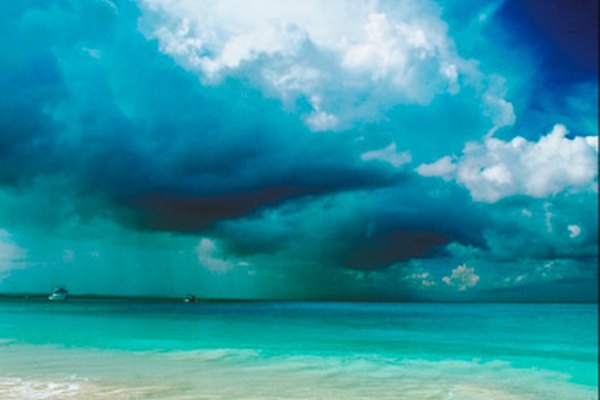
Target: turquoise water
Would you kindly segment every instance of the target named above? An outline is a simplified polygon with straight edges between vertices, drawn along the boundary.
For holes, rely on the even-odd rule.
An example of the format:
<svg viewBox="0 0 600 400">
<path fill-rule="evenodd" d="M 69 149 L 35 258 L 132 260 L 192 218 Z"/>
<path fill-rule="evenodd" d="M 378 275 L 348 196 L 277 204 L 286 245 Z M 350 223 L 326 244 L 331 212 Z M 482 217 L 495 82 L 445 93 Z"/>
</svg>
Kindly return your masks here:
<svg viewBox="0 0 600 400">
<path fill-rule="evenodd" d="M 6 300 L 0 302 L 0 399 L 431 399 L 526 399 L 597 400 L 598 348 L 597 304 L 420 304 L 260 302 L 238 303 L 182 303 L 111 300 L 100 301 L 74 300 L 64 303 Z"/>
</svg>

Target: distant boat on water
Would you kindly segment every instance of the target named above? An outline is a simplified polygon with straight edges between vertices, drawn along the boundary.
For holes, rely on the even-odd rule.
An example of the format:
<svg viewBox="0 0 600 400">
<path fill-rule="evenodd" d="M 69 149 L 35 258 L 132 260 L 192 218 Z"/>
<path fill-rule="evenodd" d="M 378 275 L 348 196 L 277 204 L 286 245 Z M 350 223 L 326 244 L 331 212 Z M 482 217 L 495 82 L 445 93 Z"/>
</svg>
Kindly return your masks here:
<svg viewBox="0 0 600 400">
<path fill-rule="evenodd" d="M 52 291 L 48 298 L 49 301 L 66 301 L 68 297 L 68 292 L 66 289 L 62 288 L 57 288 Z"/>
<path fill-rule="evenodd" d="M 184 298 L 184 302 L 189 303 L 195 303 L 199 302 L 199 300 L 196 296 L 192 295 L 189 295 Z"/>
</svg>

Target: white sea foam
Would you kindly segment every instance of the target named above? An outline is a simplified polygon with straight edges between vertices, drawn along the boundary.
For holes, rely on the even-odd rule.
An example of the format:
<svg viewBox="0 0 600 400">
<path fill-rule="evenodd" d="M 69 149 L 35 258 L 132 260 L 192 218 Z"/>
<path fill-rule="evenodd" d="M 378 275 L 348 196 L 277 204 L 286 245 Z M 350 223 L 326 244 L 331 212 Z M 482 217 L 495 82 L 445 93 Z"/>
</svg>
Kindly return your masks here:
<svg viewBox="0 0 600 400">
<path fill-rule="evenodd" d="M 435 400 L 597 400 L 597 391 L 591 387 L 574 384 L 566 374 L 542 369 L 518 368 L 505 361 L 453 360 L 435 361 L 397 358 L 372 354 L 315 354 L 265 353 L 266 350 L 225 348 L 182 351 L 124 351 L 15 344 L 0 348 L 0 400 L 112 399 L 218 400 L 324 399 Z"/>
<path fill-rule="evenodd" d="M 213 361 L 242 361 L 258 357 L 260 356 L 260 352 L 252 349 L 212 349 L 200 350 L 178 351 L 174 351 L 163 353 L 169 358 L 177 360 L 193 360 L 210 362 Z"/>
<path fill-rule="evenodd" d="M 144 383 L 122 380 L 117 383 L 70 377 L 61 379 L 51 378 L 0 378 L 0 399 L 6 400 L 111 399 L 163 399 L 167 400 L 200 399 L 295 399 L 300 400 L 323 399 L 434 400 L 593 400 L 595 395 L 592 391 L 574 387 L 556 387 L 550 391 L 541 391 L 536 382 L 528 382 L 533 386 L 526 389 L 513 386 L 505 387 L 505 382 L 494 382 L 488 379 L 471 381 L 467 378 L 454 382 L 437 369 L 435 363 L 430 364 L 429 376 L 420 376 L 400 367 L 392 373 L 375 377 L 369 375 L 373 371 L 346 371 L 314 365 L 310 369 L 306 363 L 303 370 L 299 370 L 300 364 L 294 363 L 295 368 L 281 371 L 278 364 L 266 365 L 259 374 L 256 369 L 232 368 L 218 368 L 191 375 L 189 368 L 183 380 L 175 382 L 168 377 L 153 384 L 145 378 Z M 164 367 L 166 372 L 177 366 L 168 362 Z M 138 373 L 144 373 L 141 364 Z M 148 360 L 152 365 L 155 360 Z"/>
<path fill-rule="evenodd" d="M 160 392 L 166 392 L 165 388 L 149 386 L 136 387 L 118 386 L 93 382 L 85 378 L 69 377 L 58 379 L 44 379 L 42 378 L 30 379 L 10 377 L 0 377 L 0 399 L 5 400 L 48 400 L 71 399 L 83 400 L 92 399 L 113 399 L 117 400 L 126 399 L 137 399 L 146 398 L 150 396 L 160 396 Z"/>
</svg>

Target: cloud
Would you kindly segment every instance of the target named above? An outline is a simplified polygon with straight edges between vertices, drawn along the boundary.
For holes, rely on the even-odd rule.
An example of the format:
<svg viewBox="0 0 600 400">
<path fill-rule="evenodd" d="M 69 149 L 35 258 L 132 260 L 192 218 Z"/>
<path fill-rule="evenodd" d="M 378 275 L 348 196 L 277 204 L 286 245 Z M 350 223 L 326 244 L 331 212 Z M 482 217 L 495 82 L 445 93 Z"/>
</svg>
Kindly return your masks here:
<svg viewBox="0 0 600 400">
<path fill-rule="evenodd" d="M 247 262 L 229 260 L 229 259 L 225 257 L 221 250 L 217 247 L 217 243 L 213 240 L 208 238 L 202 238 L 200 241 L 196 249 L 198 256 L 198 262 L 204 267 L 212 271 L 222 273 L 239 266 L 248 266 Z"/>
<path fill-rule="evenodd" d="M 442 282 L 451 287 L 456 287 L 460 291 L 464 291 L 477 285 L 480 279 L 480 277 L 475 273 L 475 269 L 467 267 L 465 263 L 452 270 L 451 276 L 445 276 L 442 278 Z"/>
<path fill-rule="evenodd" d="M 47 186 L 50 192 L 67 190 L 77 204 L 95 198 L 97 207 L 130 228 L 199 232 L 224 219 L 234 219 L 303 197 L 324 196 L 339 192 L 380 188 L 403 183 L 407 174 L 396 170 L 411 159 L 421 159 L 439 141 L 438 112 L 448 114 L 440 119 L 470 127 L 465 137 L 477 136 L 489 128 L 490 121 L 473 102 L 483 102 L 486 95 L 503 96 L 501 86 L 475 68 L 476 61 L 461 58 L 443 20 L 441 7 L 429 2 L 371 3 L 352 1 L 328 4 L 324 15 L 322 1 L 293 6 L 264 1 L 259 13 L 232 1 L 119 3 L 95 1 L 87 3 L 55 3 L 50 7 L 22 4 L 3 21 L 7 31 L 24 39 L 19 47 L 10 39 L 1 44 L 2 64 L 0 87 L 15 95 L 0 101 L 0 184 L 29 189 L 40 182 L 63 182 Z M 444 139 L 449 148 L 462 145 L 463 135 Z M 315 135 L 313 131 L 335 130 L 336 135 Z M 94 206 L 76 207 L 78 211 L 94 212 Z"/>
<path fill-rule="evenodd" d="M 0 73 L 0 87 L 15 95 L 0 101 L 0 184 L 18 187 L 31 187 L 38 182 L 63 181 L 48 191 L 67 190 L 76 197 L 96 197 L 104 210 L 132 228 L 192 231 L 204 229 L 218 220 L 237 217 L 298 197 L 389 185 L 403 178 L 389 167 L 363 163 L 358 156 L 365 150 L 347 137 L 319 137 L 306 128 L 298 116 L 282 109 L 280 104 L 232 76 L 223 79 L 216 85 L 204 85 L 162 53 L 137 30 L 139 11 L 134 3 L 119 4 L 118 15 L 107 2 L 74 3 L 68 7 L 58 2 L 51 7 L 19 6 L 5 25 L 9 32 L 19 32 L 24 44 L 15 49 L 8 40 L 0 47 L 3 67 Z M 332 119 L 325 112 L 315 115 L 314 127 L 326 129 Z M 315 113 L 319 111 L 317 97 L 311 99 Z M 71 30 L 62 28 L 77 20 Z"/>
<path fill-rule="evenodd" d="M 0 21 L 6 40 L 0 42 L 0 88 L 11 95 L 0 99 L 0 222 L 11 235 L 3 245 L 15 255 L 4 265 L 40 266 L 15 270 L 1 288 L 46 290 L 52 273 L 68 275 L 72 289 L 87 288 L 101 293 L 178 294 L 196 291 L 214 296 L 407 298 L 420 291 L 405 276 L 426 287 L 426 296 L 475 296 L 507 277 L 532 276 L 539 266 L 558 258 L 568 265 L 552 283 L 598 279 L 590 267 L 597 263 L 597 174 L 597 138 L 580 136 L 597 127 L 597 82 L 593 79 L 549 85 L 545 68 L 522 35 L 516 35 L 501 21 L 502 3 L 494 0 L 465 7 L 459 2 L 343 0 L 335 3 L 312 0 L 299 4 L 260 0 L 250 8 L 240 0 L 128 2 L 52 0 L 0 4 Z M 458 264 L 477 265 L 481 281 L 473 292 L 451 291 L 440 279 L 446 275 L 455 289 L 459 284 L 445 268 Z M 556 132 L 540 137 L 549 128 L 548 121 L 564 121 L 576 134 Z M 243 266 L 244 261 L 252 264 L 253 278 Z M 416 174 L 407 168 L 410 161 L 417 167 Z"/>
<path fill-rule="evenodd" d="M 529 269 L 518 268 L 516 271 L 511 271 L 507 276 L 497 282 L 497 287 L 513 287 L 539 285 L 547 285 L 553 282 L 577 282 L 594 281 L 597 277 L 597 271 L 595 274 L 592 268 L 581 265 L 581 261 L 556 258 L 552 260 L 534 262 Z"/>
<path fill-rule="evenodd" d="M 260 0 L 250 10 L 238 0 L 222 0 L 206 2 L 184 1 L 144 1 L 142 27 L 149 37 L 158 39 L 161 51 L 171 56 L 184 67 L 198 74 L 206 84 L 217 84 L 228 76 L 242 76 L 266 94 L 276 96 L 289 106 L 305 98 L 310 108 L 304 113 L 304 122 L 315 131 L 347 128 L 353 121 L 380 118 L 380 110 L 399 104 L 429 104 L 438 95 L 457 95 L 465 85 L 474 89 L 495 126 L 504 126 L 514 123 L 513 106 L 505 99 L 501 89 L 478 70 L 476 61 L 461 58 L 441 16 L 442 8 L 430 1 L 374 2 L 347 0 L 328 3 L 312 0 L 296 5 Z"/>
<path fill-rule="evenodd" d="M 572 193 L 564 191 L 559 193 L 551 199 L 541 199 L 525 196 L 510 197 L 488 205 L 491 222 L 485 235 L 489 253 L 480 257 L 496 260 L 502 262 L 529 259 L 539 260 L 566 259 L 586 259 L 591 260 L 597 258 L 598 206 L 598 194 L 593 192 Z M 577 225 L 580 229 L 575 241 L 571 236 L 569 226 Z"/>
<path fill-rule="evenodd" d="M 493 132 L 499 128 L 513 125 L 516 120 L 516 116 L 514 112 L 514 108 L 512 104 L 504 99 L 503 95 L 488 93 L 487 92 L 484 97 L 484 102 L 487 106 L 486 114 L 490 117 L 494 125 L 494 126 L 490 132 Z"/>
<path fill-rule="evenodd" d="M 430 177 L 434 176 L 441 177 L 447 180 L 451 179 L 455 172 L 458 167 L 451 156 L 444 156 L 438 160 L 433 163 L 429 164 L 422 164 L 417 167 L 416 170 L 419 174 L 426 177 Z"/>
<path fill-rule="evenodd" d="M 569 236 L 570 238 L 574 238 L 578 237 L 581 233 L 581 229 L 578 225 L 572 224 L 574 225 L 568 225 L 567 227 L 569 232 Z"/>
<path fill-rule="evenodd" d="M 322 131 L 331 130 L 335 128 L 338 123 L 338 119 L 333 115 L 322 111 L 316 108 L 314 112 L 309 115 L 306 120 L 307 125 L 314 131 Z"/>
<path fill-rule="evenodd" d="M 521 194 L 539 198 L 550 196 L 567 189 L 594 190 L 597 184 L 598 137 L 594 136 L 567 138 L 567 129 L 562 125 L 555 125 L 550 133 L 542 137 L 536 142 L 528 141 L 522 137 L 518 136 L 508 141 L 488 137 L 484 143 L 470 143 L 465 146 L 462 156 L 454 162 L 447 156 L 431 164 L 421 164 L 415 171 L 424 176 L 439 176 L 447 179 L 452 178 L 468 189 L 475 200 L 493 203 L 505 197 Z"/>
<path fill-rule="evenodd" d="M 415 286 L 421 288 L 428 288 L 433 287 L 437 285 L 435 281 L 431 276 L 430 272 L 423 271 L 421 272 L 413 272 L 403 277 L 402 280 L 409 283 L 410 285 Z"/>
<path fill-rule="evenodd" d="M 422 179 L 418 181 L 409 180 L 405 185 L 366 191 L 358 191 L 310 198 L 294 201 L 241 218 L 216 224 L 213 234 L 221 239 L 225 248 L 230 252 L 245 257 L 269 257 L 279 264 L 298 263 L 304 265 L 317 265 L 324 270 L 345 269 L 370 270 L 388 268 L 397 262 L 414 258 L 439 257 L 447 243 L 458 242 L 485 248 L 483 233 L 487 223 L 486 218 L 479 207 L 471 202 L 463 191 L 451 186 L 447 187 L 440 183 L 430 184 Z M 447 204 L 455 204 L 451 209 Z"/>
<path fill-rule="evenodd" d="M 392 165 L 393 167 L 398 168 L 401 166 L 410 162 L 412 158 L 409 152 L 398 153 L 396 149 L 396 143 L 391 143 L 391 144 L 382 149 L 366 152 L 361 155 L 361 159 L 365 161 L 378 160 L 386 162 Z"/>
</svg>

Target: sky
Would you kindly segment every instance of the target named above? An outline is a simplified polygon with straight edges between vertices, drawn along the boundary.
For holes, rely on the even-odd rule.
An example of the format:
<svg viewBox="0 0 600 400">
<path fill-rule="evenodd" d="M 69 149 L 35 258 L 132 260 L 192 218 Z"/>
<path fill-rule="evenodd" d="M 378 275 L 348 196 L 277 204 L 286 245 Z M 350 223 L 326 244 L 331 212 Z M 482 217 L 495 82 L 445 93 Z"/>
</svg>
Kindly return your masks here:
<svg viewBox="0 0 600 400">
<path fill-rule="evenodd" d="M 208 298 L 418 301 L 596 301 L 598 296 L 598 8 L 597 1 L 453 0 L 305 0 L 301 2 L 222 0 L 27 0 L 0 4 L 0 141 L 0 293 L 46 293 L 56 286 L 66 286 L 72 294 L 139 296 L 195 296 Z"/>
</svg>

